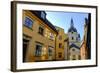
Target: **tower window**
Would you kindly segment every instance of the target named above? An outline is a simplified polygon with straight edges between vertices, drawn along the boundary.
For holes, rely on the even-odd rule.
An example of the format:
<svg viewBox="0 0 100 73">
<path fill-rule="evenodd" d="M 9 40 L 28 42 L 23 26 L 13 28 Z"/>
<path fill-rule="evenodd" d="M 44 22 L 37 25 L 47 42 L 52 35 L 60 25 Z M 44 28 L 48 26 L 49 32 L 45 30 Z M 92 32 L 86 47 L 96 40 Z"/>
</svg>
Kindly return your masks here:
<svg viewBox="0 0 100 73">
<path fill-rule="evenodd" d="M 74 37 L 72 37 L 72 40 L 74 40 Z"/>
</svg>

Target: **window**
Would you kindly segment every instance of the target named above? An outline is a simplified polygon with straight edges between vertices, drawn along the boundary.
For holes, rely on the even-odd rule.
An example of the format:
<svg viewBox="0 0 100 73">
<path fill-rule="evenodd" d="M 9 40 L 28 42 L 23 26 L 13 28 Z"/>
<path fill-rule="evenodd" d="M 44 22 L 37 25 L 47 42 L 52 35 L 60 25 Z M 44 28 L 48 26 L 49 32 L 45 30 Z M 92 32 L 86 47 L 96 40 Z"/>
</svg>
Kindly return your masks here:
<svg viewBox="0 0 100 73">
<path fill-rule="evenodd" d="M 45 30 L 41 27 L 39 27 L 39 34 L 43 35 L 44 31 Z"/>
<path fill-rule="evenodd" d="M 72 49 L 72 51 L 75 51 L 75 49 Z"/>
<path fill-rule="evenodd" d="M 51 56 L 52 56 L 53 52 L 53 48 L 51 47 L 49 47 L 48 50 L 48 55 Z"/>
<path fill-rule="evenodd" d="M 41 56 L 42 52 L 42 45 L 38 44 L 36 44 L 35 56 Z"/>
<path fill-rule="evenodd" d="M 53 33 L 50 33 L 50 39 L 54 40 L 54 36 Z"/>
<path fill-rule="evenodd" d="M 72 40 L 74 40 L 74 37 L 72 37 Z"/>
<path fill-rule="evenodd" d="M 59 58 L 63 57 L 62 56 L 62 53 L 60 53 L 62 52 L 58 53 Z"/>
<path fill-rule="evenodd" d="M 45 12 L 41 12 L 41 16 L 44 20 L 46 16 Z"/>
<path fill-rule="evenodd" d="M 24 25 L 28 26 L 28 27 L 32 28 L 33 23 L 32 19 L 28 18 L 30 17 L 25 17 L 25 20 Z"/>
<path fill-rule="evenodd" d="M 62 48 L 62 44 L 60 42 L 59 44 L 59 48 Z"/>
</svg>

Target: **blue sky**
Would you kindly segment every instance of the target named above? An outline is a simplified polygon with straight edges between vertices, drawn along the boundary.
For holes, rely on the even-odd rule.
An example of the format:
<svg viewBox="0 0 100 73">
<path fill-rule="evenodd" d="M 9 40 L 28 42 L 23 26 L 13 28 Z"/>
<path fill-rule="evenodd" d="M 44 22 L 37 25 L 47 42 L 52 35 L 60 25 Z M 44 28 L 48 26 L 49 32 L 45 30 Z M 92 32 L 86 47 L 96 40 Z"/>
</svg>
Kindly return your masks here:
<svg viewBox="0 0 100 73">
<path fill-rule="evenodd" d="M 54 25 L 58 26 L 64 29 L 65 33 L 67 33 L 69 28 L 70 28 L 71 18 L 73 19 L 74 25 L 74 26 L 77 30 L 81 37 L 81 41 L 83 38 L 84 30 L 84 26 L 85 18 L 88 18 L 88 13 L 83 13 L 69 12 L 58 12 L 46 11 L 47 15 L 48 16 L 46 16 L 49 21 Z"/>
</svg>

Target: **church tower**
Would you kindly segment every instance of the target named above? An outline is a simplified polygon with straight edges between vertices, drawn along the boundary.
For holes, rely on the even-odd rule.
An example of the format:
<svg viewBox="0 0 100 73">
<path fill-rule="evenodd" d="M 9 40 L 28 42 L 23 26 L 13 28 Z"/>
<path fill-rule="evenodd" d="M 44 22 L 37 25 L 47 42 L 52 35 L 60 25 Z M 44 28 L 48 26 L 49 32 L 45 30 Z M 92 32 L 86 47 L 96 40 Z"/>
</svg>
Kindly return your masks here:
<svg viewBox="0 0 100 73">
<path fill-rule="evenodd" d="M 68 56 L 70 56 L 70 60 L 75 60 L 80 59 L 80 53 L 79 55 L 80 49 L 80 35 L 77 31 L 77 30 L 74 26 L 74 22 L 72 18 L 71 17 L 70 28 L 68 30 L 68 34 L 69 44 L 69 48 L 70 52 L 69 50 L 70 55 Z"/>
<path fill-rule="evenodd" d="M 70 46 L 73 42 L 74 44 L 80 42 L 80 34 L 78 34 L 77 30 L 74 26 L 74 23 L 72 18 L 71 20 L 70 27 L 68 31 L 69 38 Z"/>
</svg>

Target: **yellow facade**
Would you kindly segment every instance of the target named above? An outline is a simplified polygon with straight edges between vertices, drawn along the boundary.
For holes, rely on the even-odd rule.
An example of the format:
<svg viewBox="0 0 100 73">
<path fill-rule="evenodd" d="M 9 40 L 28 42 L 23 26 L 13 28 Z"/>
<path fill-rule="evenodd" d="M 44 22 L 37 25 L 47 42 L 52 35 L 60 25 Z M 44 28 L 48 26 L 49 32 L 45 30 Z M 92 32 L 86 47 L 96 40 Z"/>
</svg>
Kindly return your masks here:
<svg viewBox="0 0 100 73">
<path fill-rule="evenodd" d="M 56 26 L 57 31 L 58 29 L 58 34 L 56 38 L 56 60 L 64 60 L 64 39 L 65 41 L 64 35 L 65 37 L 64 29 L 61 28 Z"/>
<path fill-rule="evenodd" d="M 65 41 L 64 39 L 64 58 L 65 60 L 69 60 L 69 55 L 70 57 L 69 50 L 69 43 L 68 34 L 65 34 L 64 37 Z"/>
<path fill-rule="evenodd" d="M 56 31 L 47 24 L 35 14 L 32 12 L 28 10 L 23 10 L 23 62 L 28 62 L 43 61 L 58 60 L 58 61 L 63 60 L 68 60 L 69 56 L 68 57 L 69 53 L 68 51 L 69 49 L 69 42 L 68 44 L 69 40 L 67 34 L 65 34 L 64 29 L 61 28 L 57 26 L 54 26 L 56 30 Z M 28 25 L 25 24 L 29 23 L 28 24 Z M 42 33 L 42 34 L 39 33 L 43 32 Z M 26 20 L 27 17 L 27 22 Z M 41 32 L 40 30 L 41 28 Z M 38 48 L 38 52 L 37 50 Z"/>
<path fill-rule="evenodd" d="M 25 51 L 23 47 L 24 53 L 23 52 L 24 57 L 23 55 L 23 61 L 26 62 L 43 61 L 48 60 L 55 60 L 56 54 L 55 55 L 56 47 L 56 40 L 57 32 L 56 32 L 48 26 L 49 25 L 45 23 L 35 15 L 29 11 L 25 10 L 23 12 L 23 46 L 24 48 L 25 46 Z M 33 24 L 31 28 L 24 25 L 24 21 L 25 17 L 29 17 L 33 22 Z M 41 55 L 40 52 L 41 51 L 36 52 L 36 48 L 40 49 L 42 46 Z M 43 34 L 41 34 L 43 35 L 39 34 L 39 32 L 40 28 L 42 32 L 43 30 Z M 52 53 L 50 56 L 48 50 L 50 48 Z M 39 55 L 36 55 L 36 53 L 39 54 Z M 51 37 L 52 34 L 52 39 Z"/>
</svg>

